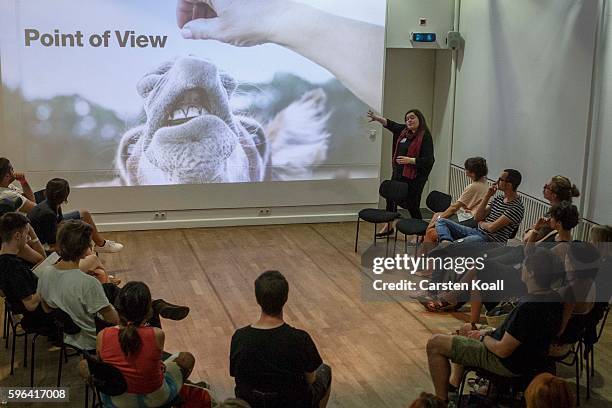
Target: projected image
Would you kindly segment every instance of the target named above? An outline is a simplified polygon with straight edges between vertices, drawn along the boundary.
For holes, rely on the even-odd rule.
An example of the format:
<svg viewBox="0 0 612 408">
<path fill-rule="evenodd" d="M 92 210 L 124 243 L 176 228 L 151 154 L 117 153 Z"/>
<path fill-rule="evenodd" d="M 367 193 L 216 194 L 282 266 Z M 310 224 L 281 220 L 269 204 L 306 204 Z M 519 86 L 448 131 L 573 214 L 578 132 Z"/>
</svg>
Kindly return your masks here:
<svg viewBox="0 0 612 408">
<path fill-rule="evenodd" d="M 378 146 L 368 139 L 364 113 L 370 107 L 381 110 L 385 0 L 335 1 L 224 0 L 94 1 L 59 0 L 50 2 L 38 1 L 1 3 L 0 57 L 5 115 L 2 125 L 9 143 L 23 142 L 27 171 L 51 172 L 69 177 L 77 186 L 190 184 L 304 180 L 378 177 Z M 95 18 L 83 26 L 79 17 L 95 9 Z"/>
</svg>

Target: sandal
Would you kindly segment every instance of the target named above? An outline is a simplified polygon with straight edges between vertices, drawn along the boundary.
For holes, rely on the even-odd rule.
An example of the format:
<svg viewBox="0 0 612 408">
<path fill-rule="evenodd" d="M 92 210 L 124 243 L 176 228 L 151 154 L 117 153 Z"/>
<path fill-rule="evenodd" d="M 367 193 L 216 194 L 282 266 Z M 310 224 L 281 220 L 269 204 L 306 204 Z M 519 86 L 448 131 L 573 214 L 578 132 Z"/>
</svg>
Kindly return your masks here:
<svg viewBox="0 0 612 408">
<path fill-rule="evenodd" d="M 433 312 L 448 312 L 457 310 L 457 304 L 452 304 L 443 299 L 436 299 L 438 300 L 433 300 L 423 305 L 428 311 Z"/>
</svg>

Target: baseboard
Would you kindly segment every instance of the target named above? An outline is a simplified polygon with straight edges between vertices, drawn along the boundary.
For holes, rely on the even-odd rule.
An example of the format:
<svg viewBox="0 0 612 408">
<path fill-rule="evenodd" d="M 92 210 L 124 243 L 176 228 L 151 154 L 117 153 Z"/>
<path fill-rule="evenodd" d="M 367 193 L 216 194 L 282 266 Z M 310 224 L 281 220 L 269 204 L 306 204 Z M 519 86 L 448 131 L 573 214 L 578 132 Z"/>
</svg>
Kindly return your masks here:
<svg viewBox="0 0 612 408">
<path fill-rule="evenodd" d="M 197 210 L 173 211 L 164 212 L 162 217 L 153 212 L 95 214 L 94 218 L 100 231 L 123 231 L 169 229 L 194 228 L 254 225 L 266 225 L 340 222 L 355 221 L 359 210 L 368 207 L 376 207 L 376 204 L 352 204 L 350 205 L 318 206 L 296 207 L 275 207 L 270 209 L 270 215 L 259 215 L 258 209 L 249 208 L 241 209 Z"/>
</svg>

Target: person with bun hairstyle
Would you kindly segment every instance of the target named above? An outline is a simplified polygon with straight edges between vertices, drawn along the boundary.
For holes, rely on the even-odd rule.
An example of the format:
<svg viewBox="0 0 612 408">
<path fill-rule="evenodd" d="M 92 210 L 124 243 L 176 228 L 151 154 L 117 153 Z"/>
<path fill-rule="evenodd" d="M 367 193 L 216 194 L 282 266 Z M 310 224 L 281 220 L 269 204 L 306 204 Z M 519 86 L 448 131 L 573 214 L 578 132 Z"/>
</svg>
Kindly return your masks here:
<svg viewBox="0 0 612 408">
<path fill-rule="evenodd" d="M 195 364 L 195 357 L 189 352 L 180 352 L 163 361 L 161 359 L 165 341 L 165 335 L 162 329 L 145 325 L 153 313 L 151 294 L 146 283 L 133 281 L 127 283 L 119 292 L 115 301 L 115 308 L 119 316 L 119 324 L 113 327 L 106 328 L 97 335 L 96 350 L 99 357 L 102 361 L 115 367 L 122 373 L 127 383 L 127 392 L 115 397 L 103 396 L 104 406 L 127 407 L 158 407 L 168 403 L 176 398 L 184 381 L 188 378 Z"/>
<path fill-rule="evenodd" d="M 420 208 L 421 195 L 435 161 L 433 139 L 423 114 L 417 109 L 411 109 L 404 115 L 404 123 L 400 124 L 378 115 L 370 110 L 367 114 L 369 120 L 379 122 L 387 129 L 393 133 L 392 152 L 392 162 L 393 170 L 391 180 L 384 181 L 380 187 L 380 194 L 387 201 L 386 211 L 396 212 L 398 205 L 408 210 L 412 218 L 422 219 Z M 386 223 L 382 230 L 377 233 L 377 238 L 393 234 L 395 229 L 388 229 Z"/>
<path fill-rule="evenodd" d="M 560 175 L 556 175 L 548 182 L 543 186 L 543 195 L 546 200 L 550 202 L 551 206 L 559 203 L 563 201 L 568 201 L 571 203 L 573 198 L 576 198 L 580 196 L 579 190 L 567 177 Z M 547 236 L 552 230 L 549 224 L 549 218 L 547 213 L 546 215 L 540 218 L 536 222 L 530 229 L 526 231 L 523 237 L 523 242 L 536 242 L 541 240 Z"/>
</svg>

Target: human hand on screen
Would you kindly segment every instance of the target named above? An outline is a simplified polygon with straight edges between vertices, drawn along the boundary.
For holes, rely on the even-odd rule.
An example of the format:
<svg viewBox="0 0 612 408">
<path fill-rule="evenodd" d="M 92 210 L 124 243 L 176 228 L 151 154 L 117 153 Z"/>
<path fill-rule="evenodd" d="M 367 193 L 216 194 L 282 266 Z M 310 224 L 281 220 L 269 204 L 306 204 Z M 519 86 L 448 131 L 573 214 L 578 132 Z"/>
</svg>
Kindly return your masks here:
<svg viewBox="0 0 612 408">
<path fill-rule="evenodd" d="M 329 13 L 305 4 L 289 0 L 177 0 L 177 23 L 184 38 L 190 39 L 215 40 L 238 46 L 250 46 L 268 43 L 280 45 L 301 55 L 328 70 L 352 92 L 369 106 L 379 107 L 381 103 L 381 86 L 383 79 L 382 62 L 384 58 L 384 26 L 351 19 Z"/>
<path fill-rule="evenodd" d="M 250 46 L 262 44 L 273 41 L 273 30 L 284 13 L 292 6 L 293 2 L 276 0 L 178 0 L 177 7 L 177 22 L 185 39 L 211 39 L 238 46 Z"/>
</svg>

